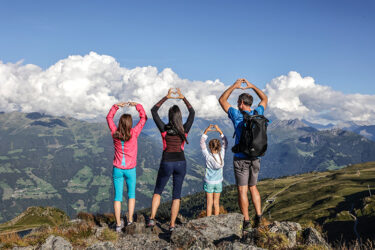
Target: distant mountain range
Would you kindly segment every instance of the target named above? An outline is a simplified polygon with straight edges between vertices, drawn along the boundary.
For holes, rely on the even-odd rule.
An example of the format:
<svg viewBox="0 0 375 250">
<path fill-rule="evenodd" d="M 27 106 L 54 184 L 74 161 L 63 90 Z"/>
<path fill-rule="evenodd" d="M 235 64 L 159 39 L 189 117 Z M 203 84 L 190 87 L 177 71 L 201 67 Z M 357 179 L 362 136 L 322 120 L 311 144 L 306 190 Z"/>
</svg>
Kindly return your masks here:
<svg viewBox="0 0 375 250">
<path fill-rule="evenodd" d="M 28 207 L 36 205 L 41 206 L 53 205 L 64 210 L 71 216 L 79 211 L 100 212 L 112 212 L 112 200 L 113 196 L 111 175 L 112 171 L 113 145 L 106 123 L 91 123 L 68 117 L 55 117 L 38 113 L 0 113 L 0 222 L 11 219 Z M 371 126 L 353 132 L 340 129 L 319 130 L 299 120 L 275 121 L 269 125 L 269 148 L 262 160 L 260 178 L 271 178 L 308 172 L 337 169 L 350 164 L 375 160 L 375 141 L 362 136 L 371 134 L 373 140 L 374 132 Z M 234 144 L 232 122 L 227 118 L 216 120 L 208 120 L 197 118 L 189 134 L 189 143 L 185 149 L 188 166 L 188 171 L 183 188 L 183 195 L 191 194 L 202 190 L 205 163 L 199 145 L 200 137 L 204 129 L 211 123 L 218 124 L 229 139 L 229 146 L 225 159 L 224 176 L 225 184 L 234 184 L 231 148 Z M 139 139 L 137 174 L 137 208 L 149 207 L 162 152 L 161 138 L 151 118 L 149 119 Z M 164 199 L 171 199 L 171 180 L 164 195 Z M 209 139 L 219 135 L 210 133 Z"/>
</svg>

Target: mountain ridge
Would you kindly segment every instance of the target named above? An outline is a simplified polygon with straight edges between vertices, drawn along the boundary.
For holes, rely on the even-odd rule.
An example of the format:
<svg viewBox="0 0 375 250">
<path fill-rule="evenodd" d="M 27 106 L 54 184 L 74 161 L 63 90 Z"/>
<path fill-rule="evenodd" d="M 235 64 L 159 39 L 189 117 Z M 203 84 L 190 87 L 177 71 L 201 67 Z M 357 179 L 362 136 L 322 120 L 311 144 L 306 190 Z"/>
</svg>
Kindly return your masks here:
<svg viewBox="0 0 375 250">
<path fill-rule="evenodd" d="M 15 216 L 29 206 L 54 204 L 72 216 L 78 211 L 106 212 L 112 210 L 111 199 L 112 195 L 111 166 L 113 155 L 112 141 L 106 123 L 92 123 L 69 117 L 55 117 L 43 114 L 13 112 L 0 114 L 0 186 L 0 221 L 4 221 Z M 320 171 L 339 168 L 349 164 L 365 161 L 375 160 L 375 143 L 351 132 L 341 134 L 321 131 L 304 126 L 297 120 L 281 123 L 277 126 L 276 122 L 270 124 L 269 133 L 269 148 L 266 156 L 262 158 L 260 178 L 269 178 L 312 171 Z M 231 147 L 234 143 L 232 122 L 228 119 L 208 120 L 197 117 L 189 134 L 189 140 L 185 152 L 188 164 L 188 171 L 183 188 L 183 195 L 191 194 L 202 190 L 205 163 L 199 145 L 201 133 L 211 123 L 217 123 L 228 137 L 229 145 L 225 158 L 224 177 L 224 184 L 234 184 Z M 162 151 L 160 134 L 150 118 L 147 126 L 142 132 L 139 141 L 139 150 L 137 170 L 137 208 L 147 207 L 150 203 Z M 169 182 L 162 199 L 170 199 L 171 187 Z M 218 134 L 210 133 L 208 138 L 215 138 Z M 35 121 L 45 122 L 35 125 Z"/>
</svg>

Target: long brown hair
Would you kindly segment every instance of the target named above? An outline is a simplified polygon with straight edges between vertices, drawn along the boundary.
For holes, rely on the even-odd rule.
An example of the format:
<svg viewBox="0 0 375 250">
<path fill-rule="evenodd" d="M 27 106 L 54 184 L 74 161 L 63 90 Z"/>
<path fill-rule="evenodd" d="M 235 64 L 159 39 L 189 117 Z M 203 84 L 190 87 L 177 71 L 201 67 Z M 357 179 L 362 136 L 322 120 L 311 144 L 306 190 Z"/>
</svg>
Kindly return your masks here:
<svg viewBox="0 0 375 250">
<path fill-rule="evenodd" d="M 180 110 L 178 106 L 177 105 L 173 105 L 169 110 L 168 116 L 169 118 L 169 124 L 170 124 L 172 128 L 180 137 L 180 138 L 188 144 L 189 143 L 185 135 L 185 132 L 182 121 L 182 115 Z"/>
<path fill-rule="evenodd" d="M 132 116 L 129 114 L 124 114 L 120 117 L 117 130 L 114 134 L 113 137 L 122 141 L 128 141 L 131 137 L 130 131 L 132 127 Z"/>
<path fill-rule="evenodd" d="M 220 141 L 217 139 L 213 139 L 209 141 L 209 147 L 210 149 L 212 154 L 213 154 L 212 151 L 216 151 L 219 155 L 220 161 L 220 165 L 222 165 L 223 161 L 220 153 L 221 149 L 222 146 Z M 213 157 L 215 161 L 216 161 L 215 157 Z"/>
</svg>

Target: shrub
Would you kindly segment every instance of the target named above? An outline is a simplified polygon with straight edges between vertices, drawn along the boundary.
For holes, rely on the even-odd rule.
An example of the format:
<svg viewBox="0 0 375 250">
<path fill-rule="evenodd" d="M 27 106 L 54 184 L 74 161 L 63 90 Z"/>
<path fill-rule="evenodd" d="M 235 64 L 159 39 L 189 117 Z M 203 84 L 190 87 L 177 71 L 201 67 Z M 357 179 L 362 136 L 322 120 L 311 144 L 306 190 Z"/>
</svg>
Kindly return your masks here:
<svg viewBox="0 0 375 250">
<path fill-rule="evenodd" d="M 118 235 L 115 231 L 108 229 L 110 228 L 105 228 L 102 232 L 99 238 L 100 240 L 105 241 L 117 241 L 118 237 Z"/>
<path fill-rule="evenodd" d="M 278 233 L 273 233 L 268 231 L 268 228 L 260 228 L 260 229 L 256 231 L 256 235 L 255 240 L 257 246 L 262 248 L 269 249 L 283 249 L 288 248 L 289 242 L 285 235 Z"/>
</svg>

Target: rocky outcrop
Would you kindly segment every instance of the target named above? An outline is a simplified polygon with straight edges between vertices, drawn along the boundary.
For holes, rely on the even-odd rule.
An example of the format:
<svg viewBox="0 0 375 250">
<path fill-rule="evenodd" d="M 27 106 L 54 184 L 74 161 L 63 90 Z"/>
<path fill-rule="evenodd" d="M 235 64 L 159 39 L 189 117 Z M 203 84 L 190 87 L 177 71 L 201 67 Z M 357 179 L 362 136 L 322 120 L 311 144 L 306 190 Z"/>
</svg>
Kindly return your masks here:
<svg viewBox="0 0 375 250">
<path fill-rule="evenodd" d="M 236 213 L 230 214 L 206 217 L 199 219 L 189 221 L 184 227 L 177 227 L 171 236 L 171 242 L 175 244 L 176 246 L 184 248 L 188 248 L 194 246 L 206 248 L 206 247 L 213 248 L 217 244 L 223 241 L 233 241 L 238 240 L 242 237 L 242 233 L 243 215 Z"/>
<path fill-rule="evenodd" d="M 275 233 L 279 233 L 283 234 L 287 237 L 289 242 L 288 246 L 291 248 L 297 245 L 297 232 L 302 230 L 302 228 L 300 224 L 299 223 L 291 222 L 280 222 L 276 221 L 269 225 L 269 231 Z"/>
<path fill-rule="evenodd" d="M 133 235 L 136 234 L 154 234 L 158 235 L 163 232 L 161 228 L 157 225 L 154 225 L 156 226 L 150 228 L 146 227 L 146 218 L 143 216 L 145 215 L 137 215 L 133 223 L 125 228 L 126 235 L 127 234 Z"/>
<path fill-rule="evenodd" d="M 102 242 L 94 244 L 87 248 L 87 250 L 114 250 L 116 249 L 113 243 L 111 242 Z"/>
<path fill-rule="evenodd" d="M 70 242 L 59 236 L 56 236 L 52 235 L 48 237 L 46 241 L 39 249 L 40 250 L 69 250 L 73 249 L 73 248 Z"/>
<path fill-rule="evenodd" d="M 321 235 L 316 229 L 309 227 L 310 228 L 306 228 L 303 232 L 304 243 L 307 245 L 319 245 L 324 246 L 327 248 L 329 248 L 329 246 L 322 236 Z"/>
<path fill-rule="evenodd" d="M 157 222 L 155 226 L 151 228 L 146 228 L 146 218 L 142 215 L 137 215 L 133 223 L 125 228 L 123 232 L 117 234 L 110 230 L 111 226 L 103 223 L 99 225 L 94 226 L 91 236 L 87 239 L 86 244 L 88 245 L 87 250 L 142 249 L 187 249 L 191 250 L 202 249 L 237 250 L 243 249 L 250 250 L 282 248 L 283 249 L 292 248 L 303 248 L 309 245 L 316 246 L 320 248 L 329 248 L 329 246 L 319 232 L 313 228 L 309 228 L 303 229 L 300 224 L 293 222 L 279 222 L 275 221 L 267 226 L 260 227 L 259 229 L 251 229 L 247 231 L 243 231 L 243 216 L 238 213 L 217 215 L 188 221 L 180 222 L 172 233 L 168 231 L 168 224 Z M 33 247 L 30 249 L 53 250 L 58 249 L 69 250 L 73 248 L 71 244 L 62 237 L 51 235 L 47 239 L 43 245 Z M 85 221 L 78 221 L 79 225 L 84 225 Z M 107 238 L 102 235 L 112 236 L 112 239 Z M 71 224 L 76 227 L 75 223 Z"/>
</svg>

